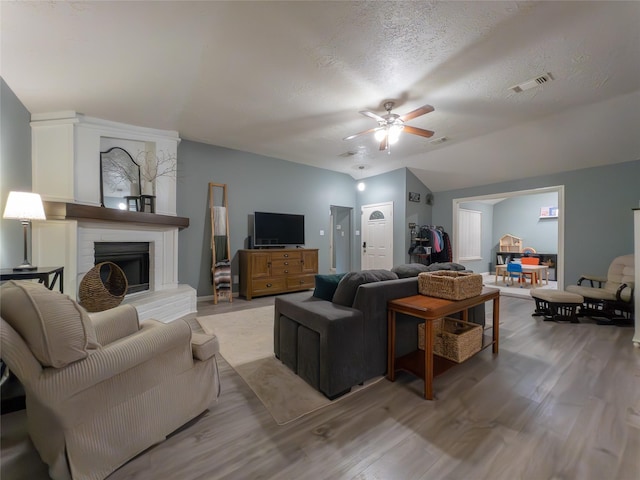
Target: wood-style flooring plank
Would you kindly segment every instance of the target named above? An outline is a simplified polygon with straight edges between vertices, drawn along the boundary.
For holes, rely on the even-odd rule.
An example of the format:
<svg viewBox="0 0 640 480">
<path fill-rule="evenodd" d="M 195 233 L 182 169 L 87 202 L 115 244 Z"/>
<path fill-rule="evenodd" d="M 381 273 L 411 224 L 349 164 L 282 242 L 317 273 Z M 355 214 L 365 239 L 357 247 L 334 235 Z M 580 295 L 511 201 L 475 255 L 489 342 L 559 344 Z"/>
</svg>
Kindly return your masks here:
<svg viewBox="0 0 640 480">
<path fill-rule="evenodd" d="M 384 479 L 405 480 L 462 479 L 533 480 L 557 478 L 588 480 L 637 480 L 640 464 L 640 351 L 632 347 L 630 328 L 599 326 L 587 319 L 579 324 L 545 322 L 539 317 L 530 317 L 535 305 L 531 299 L 501 297 L 501 353 L 496 356 L 488 349 L 434 379 L 435 402 L 422 399 L 423 381 L 400 371 L 395 382 L 384 380 L 316 412 L 280 427 L 247 385 L 221 357 L 219 361 L 223 394 L 216 405 L 162 442 L 133 459 L 111 475 L 108 480 L 302 479 Z M 46 471 L 26 436 L 24 411 L 2 416 L 1 447 L 3 480 L 46 480 Z M 272 305 L 275 297 L 262 297 L 248 302 L 238 297 L 231 303 L 198 302 L 200 316 Z M 491 319 L 490 303 L 486 318 Z"/>
</svg>

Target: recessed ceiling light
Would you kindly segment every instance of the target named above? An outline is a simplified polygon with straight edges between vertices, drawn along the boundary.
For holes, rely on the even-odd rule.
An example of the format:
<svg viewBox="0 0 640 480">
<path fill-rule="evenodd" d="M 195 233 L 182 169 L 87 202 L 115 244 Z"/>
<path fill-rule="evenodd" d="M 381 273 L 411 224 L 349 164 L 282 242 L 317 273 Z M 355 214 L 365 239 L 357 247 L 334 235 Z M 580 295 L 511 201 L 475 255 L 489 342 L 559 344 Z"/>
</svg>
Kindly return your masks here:
<svg viewBox="0 0 640 480">
<path fill-rule="evenodd" d="M 366 164 L 357 164 L 350 167 L 353 169 L 361 171 L 370 168 L 370 165 Z"/>
</svg>

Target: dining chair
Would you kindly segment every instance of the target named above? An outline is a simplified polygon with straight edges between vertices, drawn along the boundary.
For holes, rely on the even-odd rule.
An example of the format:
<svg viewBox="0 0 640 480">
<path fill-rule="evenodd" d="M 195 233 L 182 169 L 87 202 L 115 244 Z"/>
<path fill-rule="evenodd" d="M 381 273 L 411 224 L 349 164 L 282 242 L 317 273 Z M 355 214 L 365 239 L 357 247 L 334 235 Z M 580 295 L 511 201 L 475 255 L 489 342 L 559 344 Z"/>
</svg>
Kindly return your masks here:
<svg viewBox="0 0 640 480">
<path fill-rule="evenodd" d="M 540 258 L 536 256 L 537 257 L 529 256 L 523 256 L 521 259 L 521 265 L 540 265 Z M 529 278 L 531 285 L 538 283 L 537 275 L 536 272 L 523 272 L 523 276 Z"/>
<path fill-rule="evenodd" d="M 513 286 L 513 279 L 518 277 L 518 283 L 521 289 L 523 287 L 522 283 L 526 281 L 524 277 L 524 274 L 522 270 L 522 265 L 518 263 L 512 262 L 507 265 L 507 273 L 509 284 Z"/>
</svg>

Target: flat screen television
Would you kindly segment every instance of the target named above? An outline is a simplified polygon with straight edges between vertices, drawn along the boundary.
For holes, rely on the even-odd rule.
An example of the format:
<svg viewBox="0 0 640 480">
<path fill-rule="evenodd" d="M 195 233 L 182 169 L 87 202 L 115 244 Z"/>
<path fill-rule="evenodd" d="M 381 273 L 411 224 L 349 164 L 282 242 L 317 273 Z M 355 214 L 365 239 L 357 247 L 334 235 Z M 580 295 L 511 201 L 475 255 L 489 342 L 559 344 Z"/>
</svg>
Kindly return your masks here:
<svg viewBox="0 0 640 480">
<path fill-rule="evenodd" d="M 273 247 L 302 246 L 305 242 L 304 215 L 298 214 L 292 214 L 261 212 L 254 212 L 254 247 Z"/>
</svg>

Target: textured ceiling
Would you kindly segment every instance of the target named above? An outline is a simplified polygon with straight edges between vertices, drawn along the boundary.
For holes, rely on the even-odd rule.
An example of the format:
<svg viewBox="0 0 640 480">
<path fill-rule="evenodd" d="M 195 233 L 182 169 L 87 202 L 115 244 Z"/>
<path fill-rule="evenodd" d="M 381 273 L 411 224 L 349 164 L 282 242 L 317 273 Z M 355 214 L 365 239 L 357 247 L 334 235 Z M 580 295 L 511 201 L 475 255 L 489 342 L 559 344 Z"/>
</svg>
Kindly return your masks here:
<svg viewBox="0 0 640 480">
<path fill-rule="evenodd" d="M 318 2 L 310 1 L 288 2 L 1 2 L 1 75 L 32 114 L 72 109 L 90 116 L 154 128 L 178 130 L 180 137 L 334 170 L 360 178 L 407 166 L 434 192 L 587 167 L 640 159 L 640 2 Z M 377 126 L 373 120 L 357 113 L 364 109 L 384 114 L 382 103 L 389 98 L 396 101 L 395 113 L 402 114 L 429 103 L 436 111 L 409 121 L 409 125 L 436 131 L 434 138 L 447 137 L 447 142 L 436 144 L 425 138 L 404 134 L 390 153 L 380 152 L 372 134 L 344 142 L 343 137 Z M 549 72 L 554 80 L 519 94 L 509 87 Z"/>
</svg>

